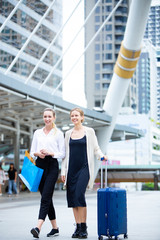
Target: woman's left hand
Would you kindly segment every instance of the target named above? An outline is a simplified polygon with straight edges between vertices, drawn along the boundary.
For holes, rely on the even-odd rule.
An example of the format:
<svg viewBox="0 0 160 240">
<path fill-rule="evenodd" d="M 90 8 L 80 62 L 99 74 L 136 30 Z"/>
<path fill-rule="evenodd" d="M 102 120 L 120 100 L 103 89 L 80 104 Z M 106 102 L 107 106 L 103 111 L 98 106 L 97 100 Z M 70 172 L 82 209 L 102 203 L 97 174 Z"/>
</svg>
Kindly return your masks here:
<svg viewBox="0 0 160 240">
<path fill-rule="evenodd" d="M 108 161 L 108 157 L 105 155 L 103 156 L 104 160 L 103 158 L 104 161 Z"/>
<path fill-rule="evenodd" d="M 64 183 L 65 181 L 65 176 L 63 174 L 61 177 L 62 182 Z"/>
</svg>

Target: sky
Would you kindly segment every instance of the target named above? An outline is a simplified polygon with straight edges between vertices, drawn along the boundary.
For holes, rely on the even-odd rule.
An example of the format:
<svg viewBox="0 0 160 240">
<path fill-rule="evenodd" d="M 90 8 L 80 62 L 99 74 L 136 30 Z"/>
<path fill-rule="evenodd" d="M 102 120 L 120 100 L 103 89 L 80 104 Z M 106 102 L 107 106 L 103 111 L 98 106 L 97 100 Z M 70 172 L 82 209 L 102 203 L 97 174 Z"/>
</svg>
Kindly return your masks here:
<svg viewBox="0 0 160 240">
<path fill-rule="evenodd" d="M 77 37 L 72 45 L 64 56 L 63 61 L 63 79 L 65 78 L 63 85 L 63 96 L 64 100 L 65 100 L 84 107 L 86 106 L 86 101 L 84 91 L 84 56 L 82 57 L 75 67 L 68 76 L 66 79 L 65 77 L 68 73 L 74 64 L 82 54 L 84 49 L 84 28 L 83 28 Z M 66 52 L 66 50 L 72 41 L 83 24 L 84 18 L 84 1 L 82 1 L 77 9 L 65 27 L 63 31 L 63 52 Z M 66 21 L 79 1 L 71 0 L 63 0 L 63 23 Z"/>
</svg>

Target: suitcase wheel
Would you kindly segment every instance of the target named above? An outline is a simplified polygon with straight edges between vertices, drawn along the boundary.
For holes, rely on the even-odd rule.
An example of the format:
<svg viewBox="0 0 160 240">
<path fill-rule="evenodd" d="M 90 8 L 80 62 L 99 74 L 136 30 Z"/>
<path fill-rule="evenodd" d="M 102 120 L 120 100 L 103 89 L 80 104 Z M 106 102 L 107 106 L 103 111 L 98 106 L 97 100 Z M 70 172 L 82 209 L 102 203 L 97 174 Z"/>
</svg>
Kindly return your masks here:
<svg viewBox="0 0 160 240">
<path fill-rule="evenodd" d="M 99 236 L 98 239 L 99 240 L 103 240 L 103 236 Z"/>
<path fill-rule="evenodd" d="M 124 238 L 128 238 L 128 235 L 126 234 L 124 234 Z"/>
</svg>

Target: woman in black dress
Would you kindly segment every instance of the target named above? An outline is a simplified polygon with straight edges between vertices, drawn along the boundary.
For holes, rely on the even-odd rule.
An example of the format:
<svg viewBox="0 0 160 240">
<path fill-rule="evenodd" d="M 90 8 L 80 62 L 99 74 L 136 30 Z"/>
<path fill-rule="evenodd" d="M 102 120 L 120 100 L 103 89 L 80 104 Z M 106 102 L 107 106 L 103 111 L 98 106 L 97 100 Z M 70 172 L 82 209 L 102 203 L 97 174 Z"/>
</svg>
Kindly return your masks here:
<svg viewBox="0 0 160 240">
<path fill-rule="evenodd" d="M 62 161 L 61 172 L 61 178 L 67 187 L 67 197 L 68 207 L 72 207 L 76 223 L 76 229 L 71 238 L 87 238 L 88 233 L 87 232 L 86 220 L 87 216 L 87 210 L 85 197 L 85 193 L 87 186 L 92 189 L 94 181 L 94 155 L 96 155 L 99 159 L 103 157 L 105 161 L 107 158 L 101 151 L 98 145 L 97 139 L 94 130 L 91 128 L 82 126 L 82 122 L 84 121 L 84 114 L 82 110 L 77 108 L 71 110 L 70 114 L 71 120 L 74 124 L 74 128 L 66 132 L 65 138 L 66 150 L 66 158 Z"/>
</svg>

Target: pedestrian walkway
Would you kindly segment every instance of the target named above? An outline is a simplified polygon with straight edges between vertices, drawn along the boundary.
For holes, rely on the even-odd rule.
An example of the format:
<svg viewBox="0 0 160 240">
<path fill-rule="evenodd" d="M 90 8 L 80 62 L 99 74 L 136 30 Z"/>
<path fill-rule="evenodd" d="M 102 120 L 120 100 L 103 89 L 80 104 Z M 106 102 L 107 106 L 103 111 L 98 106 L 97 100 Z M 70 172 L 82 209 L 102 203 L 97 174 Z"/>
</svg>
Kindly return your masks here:
<svg viewBox="0 0 160 240">
<path fill-rule="evenodd" d="M 30 229 L 36 226 L 39 207 L 40 197 L 39 193 L 27 193 L 21 193 L 17 196 L 7 197 L 7 195 L 3 195 L 0 199 L 0 240 L 32 240 L 34 239 L 30 233 Z M 160 240 L 160 191 L 142 191 L 140 192 L 131 192 L 127 193 L 128 225 L 128 240 Z M 54 198 L 54 202 L 56 210 L 57 216 L 57 220 L 60 231 L 60 236 L 53 238 L 56 240 L 69 240 L 75 228 L 74 224 L 74 220 L 72 210 L 67 208 L 66 200 L 65 191 L 55 191 Z M 86 193 L 88 209 L 88 240 L 98 240 L 97 231 L 97 216 L 96 191 Z M 48 239 L 46 235 L 51 229 L 50 223 L 47 218 L 40 233 L 40 240 Z M 119 239 L 123 239 L 123 235 L 119 235 Z"/>
</svg>

